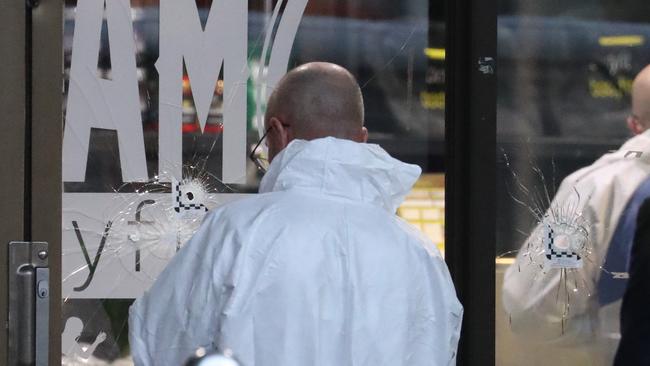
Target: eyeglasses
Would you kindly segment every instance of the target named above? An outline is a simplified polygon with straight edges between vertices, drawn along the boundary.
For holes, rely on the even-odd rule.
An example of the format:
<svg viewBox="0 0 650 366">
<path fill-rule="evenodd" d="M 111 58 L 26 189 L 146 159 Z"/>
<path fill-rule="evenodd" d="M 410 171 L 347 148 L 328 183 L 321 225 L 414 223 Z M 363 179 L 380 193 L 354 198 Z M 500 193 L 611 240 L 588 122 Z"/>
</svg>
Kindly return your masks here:
<svg viewBox="0 0 650 366">
<path fill-rule="evenodd" d="M 268 149 L 261 146 L 264 140 L 270 131 L 272 126 L 267 129 L 254 147 L 249 155 L 249 159 L 255 164 L 259 171 L 263 174 L 267 172 L 269 166 L 268 155 Z"/>
<path fill-rule="evenodd" d="M 267 172 L 269 167 L 270 163 L 268 159 L 268 148 L 262 147 L 262 143 L 269 133 L 274 126 L 270 126 L 265 132 L 249 154 L 249 158 L 263 174 Z M 288 128 L 292 125 L 289 124 L 281 123 L 284 128 Z"/>
</svg>

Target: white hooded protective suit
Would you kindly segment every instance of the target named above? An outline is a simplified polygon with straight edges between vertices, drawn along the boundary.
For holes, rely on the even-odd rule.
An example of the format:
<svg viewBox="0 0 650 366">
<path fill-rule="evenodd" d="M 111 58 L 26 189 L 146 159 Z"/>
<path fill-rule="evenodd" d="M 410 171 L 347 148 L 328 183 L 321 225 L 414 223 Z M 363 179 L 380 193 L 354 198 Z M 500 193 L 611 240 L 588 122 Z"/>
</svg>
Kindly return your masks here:
<svg viewBox="0 0 650 366">
<path fill-rule="evenodd" d="M 436 248 L 416 230 L 395 215 L 395 211 L 420 174 L 420 168 L 393 159 L 380 146 L 330 138 L 309 141 L 295 140 L 275 158 L 261 184 L 260 195 L 224 205 L 211 212 L 193 238 L 176 255 L 149 291 L 130 308 L 130 339 L 133 356 L 137 365 L 180 365 L 199 346 L 218 350 L 231 349 L 243 366 L 309 366 L 454 365 L 462 314 L 446 265 Z"/>
<path fill-rule="evenodd" d="M 589 224 L 588 229 L 592 251 L 579 271 L 577 291 L 570 296 L 569 313 L 564 323 L 562 318 L 565 302 L 558 299 L 558 288 L 562 280 L 560 269 L 552 269 L 543 274 L 525 257 L 525 251 L 520 251 L 515 264 L 509 267 L 505 274 L 503 289 L 503 304 L 510 317 L 511 329 L 530 340 L 543 341 L 550 347 L 545 353 L 544 364 L 562 364 L 571 359 L 574 364 L 611 365 L 620 335 L 619 331 L 620 301 L 601 307 L 598 302 L 597 285 L 600 276 L 613 276 L 600 269 L 606 255 L 620 216 L 630 198 L 650 172 L 650 130 L 628 140 L 619 150 L 606 154 L 591 165 L 574 172 L 563 181 L 553 200 L 553 205 L 562 206 L 562 202 L 569 201 L 576 202 L 576 191 L 580 197 L 575 212 L 581 213 Z M 528 240 L 537 240 L 536 232 L 542 229 L 539 225 Z M 574 281 L 567 281 L 569 291 L 576 287 Z M 551 348 L 561 346 L 560 350 Z"/>
</svg>

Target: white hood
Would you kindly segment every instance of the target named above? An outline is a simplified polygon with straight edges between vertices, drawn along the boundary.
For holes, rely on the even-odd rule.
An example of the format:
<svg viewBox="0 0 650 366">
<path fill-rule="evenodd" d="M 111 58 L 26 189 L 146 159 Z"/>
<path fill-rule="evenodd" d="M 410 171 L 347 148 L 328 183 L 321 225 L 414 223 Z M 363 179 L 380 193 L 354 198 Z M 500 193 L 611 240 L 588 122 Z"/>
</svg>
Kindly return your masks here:
<svg viewBox="0 0 650 366">
<path fill-rule="evenodd" d="M 321 194 L 361 201 L 380 206 L 393 213 L 402 202 L 422 172 L 417 165 L 407 164 L 393 158 L 377 144 L 362 144 L 347 140 L 328 137 L 311 141 L 294 140 L 274 159 L 260 186 L 260 193 L 297 189 L 314 190 Z"/>
</svg>

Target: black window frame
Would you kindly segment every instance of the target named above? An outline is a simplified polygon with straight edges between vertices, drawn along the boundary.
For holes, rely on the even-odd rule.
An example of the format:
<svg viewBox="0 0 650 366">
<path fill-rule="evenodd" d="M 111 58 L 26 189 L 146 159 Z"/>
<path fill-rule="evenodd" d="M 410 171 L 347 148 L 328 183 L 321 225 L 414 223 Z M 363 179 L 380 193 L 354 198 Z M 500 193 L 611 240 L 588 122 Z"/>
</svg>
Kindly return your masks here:
<svg viewBox="0 0 650 366">
<path fill-rule="evenodd" d="M 446 0 L 446 52 L 445 151 L 446 155 L 445 210 L 445 246 L 446 260 L 460 300 L 464 307 L 464 315 L 457 364 L 462 365 L 495 365 L 495 309 L 496 157 L 496 96 L 497 16 L 497 2 L 492 0 Z M 430 1 L 430 8 L 436 4 Z"/>
</svg>

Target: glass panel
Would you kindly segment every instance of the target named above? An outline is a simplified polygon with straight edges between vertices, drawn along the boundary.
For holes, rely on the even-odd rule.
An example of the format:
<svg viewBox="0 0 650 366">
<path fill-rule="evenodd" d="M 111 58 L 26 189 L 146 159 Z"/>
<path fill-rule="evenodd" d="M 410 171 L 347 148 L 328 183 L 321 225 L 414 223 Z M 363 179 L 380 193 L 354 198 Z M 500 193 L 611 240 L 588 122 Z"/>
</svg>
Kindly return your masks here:
<svg viewBox="0 0 650 366">
<path fill-rule="evenodd" d="M 311 61 L 330 61 L 344 66 L 356 76 L 363 91 L 370 142 L 378 143 L 398 159 L 420 165 L 425 173 L 399 212 L 444 249 L 443 137 L 444 133 L 444 9 L 425 0 L 392 1 L 284 1 L 256 0 L 243 5 L 231 1 L 189 0 L 64 0 L 65 113 L 63 219 L 63 364 L 131 364 L 127 322 L 129 305 L 148 288 L 175 253 L 195 231 L 206 211 L 257 191 L 262 174 L 246 155 L 263 134 L 262 121 L 266 99 L 280 76 L 289 68 Z"/>
<path fill-rule="evenodd" d="M 629 247 L 633 233 L 629 226 L 634 214 L 630 207 L 635 192 L 650 171 L 649 166 L 640 157 L 648 152 L 647 132 L 636 136 L 626 126 L 626 121 L 639 105 L 632 106 L 630 102 L 633 80 L 648 62 L 650 31 L 650 9 L 645 1 L 607 1 L 540 2 L 524 0 L 500 0 L 498 21 L 498 157 L 497 254 L 496 365 L 544 365 L 555 364 L 578 365 L 611 365 L 620 336 L 619 325 L 621 298 L 625 288 Z"/>
</svg>

